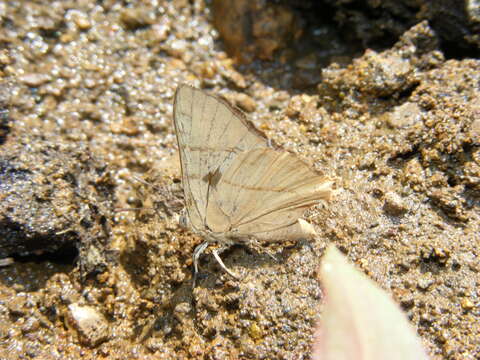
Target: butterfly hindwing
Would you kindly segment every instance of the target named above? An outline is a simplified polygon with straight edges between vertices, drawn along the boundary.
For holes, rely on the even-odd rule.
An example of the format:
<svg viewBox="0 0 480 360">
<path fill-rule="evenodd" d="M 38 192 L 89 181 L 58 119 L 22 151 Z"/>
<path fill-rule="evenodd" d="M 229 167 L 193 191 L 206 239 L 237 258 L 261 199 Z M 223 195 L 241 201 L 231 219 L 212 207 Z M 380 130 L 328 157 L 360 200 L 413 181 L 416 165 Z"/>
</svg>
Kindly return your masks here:
<svg viewBox="0 0 480 360">
<path fill-rule="evenodd" d="M 208 226 L 217 226 L 218 231 L 232 231 L 248 236 L 262 237 L 262 233 L 272 232 L 292 225 L 302 216 L 305 210 L 319 201 L 329 199 L 331 192 L 331 182 L 310 169 L 305 163 L 289 152 L 267 148 L 250 150 L 239 154 L 221 177 L 215 189 L 210 196 L 210 200 L 208 205 L 209 213 L 219 212 L 225 214 L 225 219 L 219 223 L 211 221 L 211 216 L 207 219 L 213 223 Z M 220 211 L 210 209 L 218 206 Z"/>
</svg>

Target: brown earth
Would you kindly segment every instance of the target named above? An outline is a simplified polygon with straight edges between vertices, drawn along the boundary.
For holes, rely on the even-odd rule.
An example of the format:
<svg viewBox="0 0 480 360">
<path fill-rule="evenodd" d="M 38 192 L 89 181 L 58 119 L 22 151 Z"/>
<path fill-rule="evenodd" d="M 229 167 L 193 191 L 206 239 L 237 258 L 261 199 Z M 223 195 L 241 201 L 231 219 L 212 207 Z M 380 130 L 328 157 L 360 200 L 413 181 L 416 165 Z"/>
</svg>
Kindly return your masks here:
<svg viewBox="0 0 480 360">
<path fill-rule="evenodd" d="M 322 292 L 316 274 L 326 244 L 333 243 L 402 305 L 433 359 L 477 359 L 480 355 L 479 261 L 477 245 L 480 239 L 480 61 L 476 59 L 446 59 L 435 33 L 425 21 L 406 31 L 393 47 L 380 51 L 369 50 L 352 60 L 333 52 L 328 67 L 320 68 L 325 52 L 307 47 L 293 55 L 288 47 L 269 53 L 275 60 L 236 67 L 223 50 L 208 7 L 201 1 L 178 1 L 124 6 L 114 1 L 1 3 L 0 54 L 0 183 L 2 235 L 11 237 L 0 243 L 2 257 L 13 257 L 13 264 L 0 269 L 0 359 L 89 359 L 298 359 L 309 358 L 313 329 L 321 311 Z M 243 247 L 233 247 L 222 254 L 226 265 L 243 277 L 238 281 L 227 277 L 207 252 L 201 263 L 202 275 L 195 290 L 191 288 L 192 249 L 202 240 L 178 226 L 183 200 L 177 151 L 172 122 L 172 97 L 178 84 L 186 82 L 222 95 L 249 113 L 254 121 L 272 140 L 313 164 L 316 169 L 339 179 L 337 199 L 329 204 L 320 204 L 305 215 L 320 233 L 316 241 L 273 246 L 277 260 Z M 72 256 L 56 252 L 66 245 L 80 253 L 74 264 Z M 90 323 L 78 320 L 88 312 Z"/>
</svg>

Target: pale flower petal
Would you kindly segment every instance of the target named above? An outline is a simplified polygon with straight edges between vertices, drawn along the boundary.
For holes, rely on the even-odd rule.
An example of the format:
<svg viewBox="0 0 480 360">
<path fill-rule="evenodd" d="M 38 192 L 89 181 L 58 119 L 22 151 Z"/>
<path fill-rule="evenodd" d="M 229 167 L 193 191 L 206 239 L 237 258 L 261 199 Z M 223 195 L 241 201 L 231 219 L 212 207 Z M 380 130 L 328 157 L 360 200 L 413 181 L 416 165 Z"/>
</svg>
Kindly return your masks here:
<svg viewBox="0 0 480 360">
<path fill-rule="evenodd" d="M 326 292 L 326 302 L 322 312 L 322 317 L 317 332 L 313 350 L 313 360 L 350 360 L 354 359 L 371 360 L 422 360 L 427 358 L 419 338 L 398 305 L 373 281 L 353 266 L 347 260 L 334 246 L 329 246 L 323 258 L 320 272 L 322 284 Z"/>
</svg>

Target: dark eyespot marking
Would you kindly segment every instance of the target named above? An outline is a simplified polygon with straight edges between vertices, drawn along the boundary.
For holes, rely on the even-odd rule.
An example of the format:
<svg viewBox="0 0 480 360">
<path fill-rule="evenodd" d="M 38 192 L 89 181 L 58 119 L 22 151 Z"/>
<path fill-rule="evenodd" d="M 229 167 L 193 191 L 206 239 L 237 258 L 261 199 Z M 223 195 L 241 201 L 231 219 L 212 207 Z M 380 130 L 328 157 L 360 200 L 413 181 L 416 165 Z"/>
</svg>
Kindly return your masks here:
<svg viewBox="0 0 480 360">
<path fill-rule="evenodd" d="M 205 182 L 209 183 L 212 188 L 215 188 L 216 186 L 219 182 L 222 176 L 222 174 L 219 169 L 218 167 L 213 173 L 211 172 L 210 172 L 203 177 L 202 180 Z"/>
</svg>

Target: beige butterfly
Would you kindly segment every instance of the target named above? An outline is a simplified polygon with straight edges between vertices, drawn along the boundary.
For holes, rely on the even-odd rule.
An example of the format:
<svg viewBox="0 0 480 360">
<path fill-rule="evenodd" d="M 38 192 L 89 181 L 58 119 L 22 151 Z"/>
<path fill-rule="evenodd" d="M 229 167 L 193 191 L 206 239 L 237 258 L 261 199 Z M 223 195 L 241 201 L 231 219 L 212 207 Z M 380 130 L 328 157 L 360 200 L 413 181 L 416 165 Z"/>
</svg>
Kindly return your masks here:
<svg viewBox="0 0 480 360">
<path fill-rule="evenodd" d="M 194 263 L 194 283 L 198 268 L 198 258 L 210 243 L 217 243 L 227 246 L 236 243 L 247 243 L 251 241 L 273 241 L 294 240 L 313 236 L 314 230 L 311 225 L 300 219 L 305 210 L 321 200 L 327 200 L 331 197 L 333 181 L 314 172 L 305 163 L 289 152 L 273 148 L 263 133 L 256 129 L 240 110 L 229 105 L 225 100 L 212 96 L 201 90 L 182 84 L 176 91 L 174 103 L 174 120 L 180 156 L 184 193 L 189 224 L 193 231 L 202 236 L 205 241 L 195 249 L 193 257 Z M 237 277 L 224 265 L 216 249 L 212 253 L 222 268 L 232 276 Z"/>
</svg>

